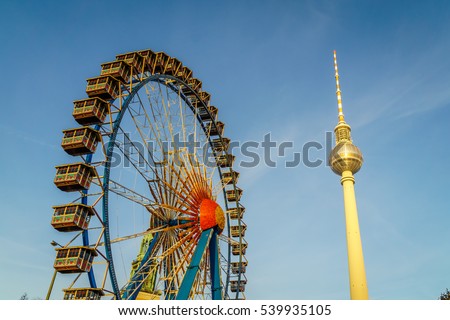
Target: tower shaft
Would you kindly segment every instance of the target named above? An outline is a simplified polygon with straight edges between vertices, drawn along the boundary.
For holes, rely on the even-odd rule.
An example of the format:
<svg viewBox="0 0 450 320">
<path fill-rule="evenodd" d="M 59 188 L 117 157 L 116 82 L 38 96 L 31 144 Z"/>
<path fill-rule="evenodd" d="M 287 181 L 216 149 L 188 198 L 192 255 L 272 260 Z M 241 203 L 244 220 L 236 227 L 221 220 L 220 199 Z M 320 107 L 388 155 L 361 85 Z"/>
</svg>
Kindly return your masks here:
<svg viewBox="0 0 450 320">
<path fill-rule="evenodd" d="M 342 173 L 341 183 L 343 187 L 344 202 L 346 226 L 346 232 L 348 256 L 349 279 L 350 289 L 350 296 L 352 300 L 364 300 L 368 299 L 368 292 L 362 246 L 358 219 L 358 215 L 354 187 L 354 178 L 351 171 L 347 170 Z"/>
</svg>

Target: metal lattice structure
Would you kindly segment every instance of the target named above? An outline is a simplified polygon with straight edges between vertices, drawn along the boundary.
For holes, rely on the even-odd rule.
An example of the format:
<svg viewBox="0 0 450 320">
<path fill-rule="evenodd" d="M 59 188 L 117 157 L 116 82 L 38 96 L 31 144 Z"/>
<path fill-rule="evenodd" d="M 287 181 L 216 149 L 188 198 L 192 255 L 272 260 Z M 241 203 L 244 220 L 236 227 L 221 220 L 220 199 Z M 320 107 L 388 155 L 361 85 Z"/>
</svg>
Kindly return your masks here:
<svg viewBox="0 0 450 320">
<path fill-rule="evenodd" d="M 54 206 L 52 225 L 68 241 L 56 249 L 55 270 L 47 298 L 51 295 L 55 281 L 65 283 L 64 299 L 98 299 L 102 298 L 125 299 L 245 299 L 246 272 L 247 262 L 245 255 L 247 244 L 244 238 L 246 226 L 242 219 L 245 209 L 240 202 L 242 191 L 237 185 L 239 173 L 233 170 L 234 156 L 227 151 L 231 140 L 223 136 L 224 124 L 218 120 L 218 109 L 210 103 L 211 95 L 202 89 L 202 82 L 192 76 L 192 71 L 175 58 L 164 53 L 145 50 L 116 55 L 116 60 L 102 64 L 100 76 L 87 79 L 87 98 L 75 101 L 73 115 L 80 127 L 63 131 L 62 148 L 70 155 L 77 158 L 73 163 L 58 166 L 54 182 L 57 187 L 75 198 L 65 204 Z"/>
</svg>

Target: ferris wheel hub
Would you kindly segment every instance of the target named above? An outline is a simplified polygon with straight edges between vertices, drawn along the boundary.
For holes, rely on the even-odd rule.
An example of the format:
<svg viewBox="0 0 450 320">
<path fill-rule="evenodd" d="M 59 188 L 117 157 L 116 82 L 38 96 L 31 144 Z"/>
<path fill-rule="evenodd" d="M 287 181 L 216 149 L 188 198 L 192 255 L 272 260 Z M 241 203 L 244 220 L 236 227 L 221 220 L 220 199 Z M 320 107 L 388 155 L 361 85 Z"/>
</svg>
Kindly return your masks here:
<svg viewBox="0 0 450 320">
<path fill-rule="evenodd" d="M 214 227 L 218 227 L 219 234 L 222 232 L 225 226 L 225 215 L 221 207 L 214 201 L 210 199 L 203 199 L 200 206 L 200 226 L 203 231 Z"/>
</svg>

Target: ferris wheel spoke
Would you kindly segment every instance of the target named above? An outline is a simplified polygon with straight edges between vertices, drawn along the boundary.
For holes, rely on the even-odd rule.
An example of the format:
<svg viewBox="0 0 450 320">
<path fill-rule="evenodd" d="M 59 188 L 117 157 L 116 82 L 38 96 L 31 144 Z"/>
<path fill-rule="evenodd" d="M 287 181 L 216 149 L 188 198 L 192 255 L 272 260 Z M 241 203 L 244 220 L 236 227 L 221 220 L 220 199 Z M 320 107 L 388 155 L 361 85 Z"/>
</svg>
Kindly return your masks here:
<svg viewBox="0 0 450 320">
<path fill-rule="evenodd" d="M 224 241 L 224 242 L 232 245 L 235 244 L 239 244 L 239 241 L 237 241 L 222 234 L 219 236 L 220 240 Z"/>
<path fill-rule="evenodd" d="M 158 86 L 161 97 L 161 102 L 163 111 L 162 113 L 164 116 L 163 123 L 167 123 L 166 138 L 168 133 L 169 141 L 172 142 L 175 148 L 186 148 L 186 144 L 188 143 L 186 120 L 185 113 L 183 113 L 183 108 L 179 107 L 182 103 L 182 99 L 178 88 L 176 93 L 169 94 L 169 88 L 166 86 L 164 86 L 166 93 L 164 94 L 159 81 Z M 174 126 L 179 127 L 179 131 L 174 131 Z M 174 152 L 173 156 L 175 157 L 178 155 Z M 172 101 L 176 101 L 179 103 L 172 103 Z M 181 137 L 182 141 L 179 141 Z"/>
<path fill-rule="evenodd" d="M 164 261 L 166 262 L 170 259 L 172 254 L 182 246 L 182 244 L 192 237 L 193 238 L 192 234 L 188 235 L 179 241 L 175 243 L 171 243 L 169 239 L 170 238 L 168 230 L 159 232 L 160 236 L 158 240 L 155 245 L 153 252 L 152 258 L 162 262 Z"/>
<path fill-rule="evenodd" d="M 195 221 L 197 216 L 195 213 L 189 210 L 185 210 L 180 207 L 169 205 L 163 204 L 159 204 L 160 207 L 166 209 L 170 210 L 174 212 L 178 212 L 180 215 L 177 216 L 176 219 L 181 221 L 188 220 Z M 181 214 L 185 215 L 187 216 L 181 216 Z"/>
<path fill-rule="evenodd" d="M 177 263 L 176 257 L 176 253 L 179 249 L 181 246 L 177 248 L 173 251 L 173 252 L 169 257 L 168 262 L 169 260 L 169 266 L 168 270 L 169 272 L 167 275 L 168 278 L 171 279 L 169 283 L 169 287 L 173 288 L 177 288 L 178 286 L 178 274 L 174 273 Z M 175 245 L 176 241 L 173 236 L 172 236 L 170 240 L 170 245 L 173 246 Z"/>
<path fill-rule="evenodd" d="M 173 268 L 171 268 L 169 272 L 164 279 L 167 283 L 167 287 L 173 288 L 179 288 L 184 274 L 192 255 L 192 253 L 198 241 L 199 236 L 197 234 L 190 242 L 187 247 L 182 245 L 177 247 L 170 256 L 173 263 Z M 178 293 L 178 289 L 174 290 Z"/>
<path fill-rule="evenodd" d="M 116 238 L 110 240 L 110 243 L 116 243 L 136 238 L 151 234 L 160 233 L 166 232 L 171 230 L 182 229 L 186 228 L 191 227 L 196 223 L 193 222 L 182 222 L 184 223 L 173 225 L 165 225 L 152 228 L 146 231 L 132 234 L 133 235 L 124 236 Z M 99 242 L 97 246 L 103 246 L 105 242 Z"/>
<path fill-rule="evenodd" d="M 171 246 L 166 248 L 166 249 L 160 256 L 160 258 L 165 258 L 172 254 L 174 251 L 183 246 L 183 244 L 190 240 L 195 244 L 197 243 L 199 237 L 199 233 L 194 230 L 189 232 L 175 244 Z"/>
<path fill-rule="evenodd" d="M 192 254 L 195 245 L 191 245 L 186 248 L 179 248 L 181 249 L 175 251 L 175 254 L 178 261 L 178 263 L 174 269 L 173 272 L 178 276 L 176 277 L 177 283 L 177 287 L 179 287 L 182 279 L 180 279 L 185 272 L 188 264 L 188 262 Z"/>
<path fill-rule="evenodd" d="M 208 184 L 206 181 L 205 177 L 195 171 L 195 168 L 191 168 L 182 170 L 172 170 L 177 176 L 178 180 L 182 182 L 182 188 L 180 187 L 184 194 L 181 198 L 182 201 L 185 201 L 186 198 L 191 197 L 195 194 L 194 198 L 207 198 L 211 196 L 210 194 L 204 194 L 204 191 L 207 191 L 209 188 Z"/>
<path fill-rule="evenodd" d="M 160 192 L 160 195 L 163 200 L 164 201 L 168 203 L 173 203 L 174 200 L 177 194 L 178 193 L 170 193 L 167 188 L 162 188 L 163 192 Z M 166 178 L 169 176 L 167 174 L 164 170 L 162 173 L 163 176 L 161 180 L 165 181 L 170 180 L 171 185 L 172 184 L 173 172 L 173 170 L 171 175 L 169 175 L 170 179 Z M 163 101 L 163 105 L 166 117 L 167 117 L 168 112 L 168 108 L 170 108 L 170 104 L 168 103 L 164 103 L 164 99 Z M 141 135 L 141 139 L 146 142 L 146 138 L 142 135 L 142 130 L 140 130 L 139 131 Z M 135 123 L 139 130 L 139 125 L 135 119 Z M 176 191 L 171 187 L 173 186 L 170 186 L 169 190 Z M 176 188 L 179 186 L 177 185 L 174 187 Z M 178 185 L 179 181 L 177 181 Z M 161 88 L 160 91 L 161 93 Z"/>
<path fill-rule="evenodd" d="M 143 117 L 140 110 L 138 112 L 133 110 L 133 108 L 129 108 L 128 110 L 137 131 L 143 147 L 146 151 L 146 155 L 145 155 L 135 147 L 139 153 L 141 158 L 148 166 L 150 168 L 155 172 L 154 168 L 163 161 L 163 158 L 157 159 L 155 154 L 152 149 L 154 148 L 153 143 L 160 140 L 151 137 L 151 135 L 146 133 L 147 129 L 150 125 L 146 123 L 148 118 L 144 118 L 144 124 L 138 119 Z M 152 164 L 147 161 L 147 157 L 151 158 Z"/>
<path fill-rule="evenodd" d="M 190 261 L 195 244 L 193 243 L 187 247 L 181 246 L 176 249 L 171 255 L 172 267 L 167 274 L 168 283 L 170 287 L 175 288 L 173 287 L 179 288 L 184 274 L 187 268 L 189 261 Z"/>
<path fill-rule="evenodd" d="M 156 97 L 151 94 L 150 89 L 154 93 L 157 91 L 153 85 L 147 84 L 145 87 L 145 89 L 152 116 L 151 120 L 144 107 L 144 111 L 147 119 L 152 128 L 156 138 L 161 142 L 160 145 L 161 151 L 164 148 L 162 144 L 163 141 L 168 141 L 168 137 L 165 131 L 165 123 L 162 121 L 161 112 L 162 109 L 160 105 L 160 97 L 159 95 Z M 138 96 L 142 106 L 142 100 Z M 158 85 L 157 81 L 154 85 Z"/>
<path fill-rule="evenodd" d="M 116 146 L 125 158 L 131 162 L 136 169 L 140 171 L 140 172 L 146 180 L 150 180 L 153 178 L 150 173 L 156 174 L 155 165 L 154 159 L 152 158 L 153 163 L 149 163 L 148 159 L 151 157 L 151 154 L 147 147 L 146 143 L 142 143 L 144 150 L 142 150 L 137 146 L 135 142 L 131 140 L 128 133 L 123 132 L 124 139 L 124 143 L 115 142 Z M 143 166 L 148 169 L 143 172 L 141 170 Z M 124 131 L 120 127 L 119 130 Z M 133 157 L 134 155 L 137 159 Z M 125 151 L 125 147 L 127 148 Z"/>
<path fill-rule="evenodd" d="M 199 265 L 199 270 L 192 285 L 192 288 L 190 293 L 189 294 L 189 299 L 193 299 L 196 295 L 200 295 L 204 300 L 205 298 L 205 290 L 207 281 L 207 277 L 208 269 L 206 261 L 208 260 L 208 255 L 207 251 L 206 251 Z"/>
<path fill-rule="evenodd" d="M 163 149 L 163 141 L 160 136 L 160 132 L 157 124 L 154 119 L 151 119 L 146 109 L 140 96 L 139 92 L 135 95 L 139 101 L 139 112 L 132 114 L 136 127 L 137 123 L 141 123 L 137 118 L 144 118 L 143 124 L 141 125 L 141 129 L 139 133 L 142 134 L 142 138 L 143 142 L 150 141 L 156 142 L 161 150 Z M 149 133 L 144 138 L 143 132 L 146 132 L 145 128 L 149 128 Z M 147 85 L 143 87 L 148 91 Z M 151 100 L 149 99 L 150 106 L 152 106 Z M 154 118 L 154 113 L 152 113 L 153 117 Z M 132 110 L 131 108 L 130 114 Z M 152 137 L 153 134 L 153 139 Z"/>
<path fill-rule="evenodd" d="M 117 182 L 111 179 L 109 181 L 109 188 L 108 190 L 122 197 L 132 201 L 141 205 L 147 208 L 152 208 L 157 207 L 157 203 L 154 201 Z"/>
<path fill-rule="evenodd" d="M 155 192 L 158 183 L 160 179 L 159 174 L 155 167 L 148 163 L 141 151 L 136 147 L 134 143 L 130 143 L 136 151 L 137 156 L 138 154 L 138 159 L 132 158 L 129 153 L 125 152 L 125 151 L 122 147 L 118 145 L 118 148 L 121 152 L 130 162 L 136 170 L 144 179 L 147 182 L 153 197 L 157 203 L 161 200 L 157 195 L 157 192 Z M 145 162 L 145 167 L 149 169 L 143 171 L 141 167 L 141 162 Z M 147 154 L 150 154 L 150 152 L 147 148 Z M 153 175 L 149 175 L 150 172 Z"/>
<path fill-rule="evenodd" d="M 170 111 L 169 112 L 170 107 L 170 103 L 169 101 L 165 99 L 165 96 L 162 91 L 161 84 L 159 81 L 157 84 L 158 85 L 158 89 L 161 100 L 161 104 L 163 108 L 163 113 L 165 118 L 162 122 L 163 124 L 167 124 L 167 128 L 169 132 L 169 134 L 171 138 L 170 142 L 174 142 L 173 128 L 172 119 L 169 117 Z"/>
<path fill-rule="evenodd" d="M 175 200 L 174 198 L 175 204 L 171 206 L 174 207 L 174 205 L 178 205 L 180 207 L 178 208 L 185 207 L 191 208 L 195 209 L 198 205 L 198 204 L 192 201 L 189 196 L 188 190 L 184 189 L 184 193 L 179 190 L 177 190 L 172 186 L 168 183 L 163 180 L 164 185 L 165 189 L 169 189 L 170 190 L 172 194 L 176 196 Z"/>
</svg>

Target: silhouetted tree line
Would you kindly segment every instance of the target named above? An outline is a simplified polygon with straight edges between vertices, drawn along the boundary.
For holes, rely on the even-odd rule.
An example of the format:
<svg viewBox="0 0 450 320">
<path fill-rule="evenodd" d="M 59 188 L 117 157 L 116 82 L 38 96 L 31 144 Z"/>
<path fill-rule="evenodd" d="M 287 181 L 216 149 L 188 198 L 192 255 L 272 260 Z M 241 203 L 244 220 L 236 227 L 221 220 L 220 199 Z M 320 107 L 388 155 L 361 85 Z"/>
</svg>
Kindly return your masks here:
<svg viewBox="0 0 450 320">
<path fill-rule="evenodd" d="M 448 287 L 444 293 L 441 293 L 439 300 L 450 300 L 450 293 L 448 289 Z"/>
<path fill-rule="evenodd" d="M 30 298 L 29 298 L 27 293 L 25 292 L 20 298 L 20 300 L 30 300 Z M 42 300 L 42 298 L 38 298 L 40 297 L 31 299 L 32 300 Z"/>
</svg>

